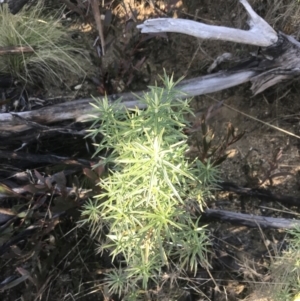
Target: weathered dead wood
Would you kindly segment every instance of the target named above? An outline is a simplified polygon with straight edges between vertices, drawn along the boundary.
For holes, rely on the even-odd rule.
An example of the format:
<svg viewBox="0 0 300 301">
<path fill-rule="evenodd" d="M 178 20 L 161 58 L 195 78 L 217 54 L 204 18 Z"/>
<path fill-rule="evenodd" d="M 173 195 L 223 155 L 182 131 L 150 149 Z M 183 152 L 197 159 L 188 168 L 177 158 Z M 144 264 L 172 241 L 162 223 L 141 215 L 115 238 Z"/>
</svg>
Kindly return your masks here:
<svg viewBox="0 0 300 301">
<path fill-rule="evenodd" d="M 102 51 L 102 55 L 105 55 L 105 41 L 103 31 L 101 16 L 99 6 L 99 2 L 96 0 L 90 0 L 90 2 L 94 18 L 97 28 L 101 44 Z"/>
<path fill-rule="evenodd" d="M 190 96 L 203 95 L 236 86 L 249 81 L 252 81 L 252 90 L 254 94 L 259 93 L 272 86 L 284 80 L 290 79 L 296 76 L 300 75 L 300 43 L 293 38 L 282 33 L 276 34 L 270 26 L 254 12 L 246 0 L 241 0 L 250 17 L 250 30 L 246 31 L 234 29 L 227 29 L 200 24 L 200 29 L 203 38 L 213 39 L 233 39 L 237 42 L 266 46 L 258 50 L 257 55 L 241 62 L 231 69 L 184 81 L 177 87 Z M 92 108 L 89 103 L 93 101 L 92 99 L 82 99 L 47 107 L 34 111 L 11 114 L 0 114 L 0 137 L 8 137 L 13 132 L 19 134 L 38 125 L 43 125 L 63 121 L 72 121 L 81 122 L 87 120 L 92 112 Z M 149 20 L 139 27 L 144 31 L 148 31 L 155 32 L 163 31 L 171 25 L 174 26 L 179 19 L 156 19 L 157 23 L 153 28 L 154 20 Z M 108 97 L 112 101 L 119 97 L 122 97 L 124 107 L 131 108 L 143 106 L 132 93 L 118 95 L 112 95 Z M 184 32 L 184 27 L 177 24 L 176 28 L 181 27 Z M 151 23 L 150 29 L 146 26 Z M 143 92 L 137 93 L 140 97 Z M 189 24 L 187 28 L 192 28 Z"/>
<path fill-rule="evenodd" d="M 34 51 L 34 49 L 32 47 L 28 46 L 11 46 L 9 47 L 0 47 L 0 55 L 11 54 L 16 54 L 29 53 L 33 53 Z"/>
<path fill-rule="evenodd" d="M 0 158 L 2 159 L 6 159 L 19 160 L 22 162 L 27 161 L 33 163 L 41 163 L 58 164 L 62 164 L 78 166 L 85 167 L 91 167 L 92 163 L 92 162 L 89 161 L 84 159 L 76 159 L 65 157 L 59 156 L 52 154 L 43 155 L 39 154 L 33 154 L 22 152 L 16 152 L 4 151 L 0 150 Z"/>
<path fill-rule="evenodd" d="M 143 24 L 136 26 L 144 33 L 175 32 L 190 35 L 198 38 L 210 40 L 220 40 L 241 43 L 245 44 L 265 47 L 276 43 L 278 38 L 276 33 L 270 25 L 258 15 L 255 12 L 246 0 L 240 0 L 240 2 L 244 7 L 249 15 L 249 19 L 248 23 L 250 28 L 249 30 L 243 30 L 219 26 L 207 25 L 199 22 L 183 19 L 159 18 L 146 20 Z"/>
<path fill-rule="evenodd" d="M 65 102 L 33 111 L 10 113 L 4 113 L 0 114 L 0 137 L 7 137 L 14 133 L 16 135 L 32 128 L 33 129 L 38 127 L 38 125 L 44 125 L 63 121 L 78 122 L 83 122 L 88 120 L 93 111 L 93 109 L 90 103 L 95 101 L 91 98 Z M 188 97 L 210 93 L 216 89 L 217 84 L 220 90 L 232 87 L 237 81 L 241 84 L 248 81 L 257 72 L 253 71 L 246 71 L 237 72 L 235 71 L 230 74 L 230 72 L 225 74 L 222 72 L 192 79 L 183 81 L 178 86 L 178 88 L 187 95 L 181 95 L 181 97 Z M 138 100 L 136 96 L 142 96 L 145 92 L 141 91 L 134 94 L 128 93 L 108 96 L 109 100 L 113 101 L 121 97 L 125 108 L 145 108 Z"/>
<path fill-rule="evenodd" d="M 233 192 L 239 195 L 247 196 L 251 198 L 257 198 L 263 201 L 270 202 L 279 202 L 283 204 L 285 206 L 300 206 L 300 198 L 295 197 L 291 196 L 282 195 L 274 194 L 270 191 L 266 189 L 262 188 L 254 188 L 242 187 L 230 182 L 222 182 L 218 184 L 220 188 L 220 190 L 224 191 Z"/>
<path fill-rule="evenodd" d="M 32 129 L 37 128 L 40 130 L 39 125 L 55 123 L 63 121 L 78 122 L 87 121 L 94 108 L 90 104 L 94 99 L 82 99 L 80 100 L 76 100 L 42 108 L 34 111 L 30 111 L 14 113 L 6 113 L 0 114 L 0 137 L 7 137 L 13 133 L 17 134 L 32 128 Z M 141 107 L 138 101 L 135 101 L 131 93 L 123 95 L 125 101 L 123 105 L 129 108 Z M 112 95 L 110 98 L 115 99 Z"/>
<path fill-rule="evenodd" d="M 300 227 L 300 222 L 299 220 L 280 218 L 269 217 L 252 215 L 248 214 L 244 214 L 235 212 L 220 210 L 210 209 L 206 209 L 203 214 L 206 217 L 213 218 L 217 218 L 227 222 L 234 223 L 251 227 L 271 228 L 280 229 L 291 229 L 297 226 Z"/>
<path fill-rule="evenodd" d="M 293 38 L 282 33 L 277 33 L 263 19 L 256 14 L 246 0 L 239 0 L 247 11 L 249 18 L 248 22 L 250 29 L 244 30 L 208 25 L 193 21 L 178 19 L 172 19 L 164 18 L 148 20 L 138 26 L 142 33 L 178 32 L 204 39 L 209 39 L 230 41 L 234 42 L 260 46 L 262 47 L 258 52 L 255 60 L 251 60 L 251 65 L 244 67 L 243 71 L 254 71 L 258 72 L 248 79 L 252 82 L 252 90 L 254 94 L 259 93 L 272 86 L 284 80 L 290 79 L 296 76 L 300 75 L 300 43 Z M 240 85 L 237 81 L 235 85 Z M 215 91 L 219 91 L 217 87 Z"/>
</svg>

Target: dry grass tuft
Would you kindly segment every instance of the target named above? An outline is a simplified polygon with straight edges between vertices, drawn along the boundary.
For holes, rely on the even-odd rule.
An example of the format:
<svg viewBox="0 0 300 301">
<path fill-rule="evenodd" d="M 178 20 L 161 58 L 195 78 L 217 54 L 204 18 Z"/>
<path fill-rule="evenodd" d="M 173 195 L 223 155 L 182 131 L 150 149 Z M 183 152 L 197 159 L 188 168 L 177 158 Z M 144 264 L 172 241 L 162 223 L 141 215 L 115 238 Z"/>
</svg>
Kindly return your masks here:
<svg viewBox="0 0 300 301">
<path fill-rule="evenodd" d="M 299 38 L 300 36 L 300 27 L 299 23 L 300 13 L 300 1 L 296 0 L 267 0 L 262 2 L 261 0 L 253 0 L 249 1 L 253 8 L 259 13 L 264 12 L 263 18 L 276 29 L 286 33 L 287 34 L 292 34 Z"/>
<path fill-rule="evenodd" d="M 260 300 L 273 301 L 296 301 L 300 300 L 300 250 L 299 246 L 300 242 L 299 237 L 300 237 L 300 233 L 298 229 L 288 231 L 295 236 L 288 239 L 289 245 L 285 251 L 273 249 L 276 253 L 272 255 L 269 249 L 270 260 L 269 273 L 262 278 L 261 281 L 253 283 L 254 293 L 250 295 L 245 299 L 248 301 Z"/>
<path fill-rule="evenodd" d="M 42 7 L 37 5 L 28 12 L 21 12 L 16 15 L 12 15 L 6 6 L 0 7 L 0 47 L 30 47 L 34 49 L 32 53 L 7 54 L 0 56 L 0 72 L 5 74 L 9 73 L 17 79 L 25 83 L 35 83 L 37 80 L 47 86 L 48 84 L 57 85 L 61 84 L 63 78 L 74 76 L 84 76 L 85 72 L 83 66 L 87 64 L 87 59 L 85 55 L 85 50 L 74 42 L 67 30 L 61 26 L 59 18 L 42 15 Z"/>
</svg>

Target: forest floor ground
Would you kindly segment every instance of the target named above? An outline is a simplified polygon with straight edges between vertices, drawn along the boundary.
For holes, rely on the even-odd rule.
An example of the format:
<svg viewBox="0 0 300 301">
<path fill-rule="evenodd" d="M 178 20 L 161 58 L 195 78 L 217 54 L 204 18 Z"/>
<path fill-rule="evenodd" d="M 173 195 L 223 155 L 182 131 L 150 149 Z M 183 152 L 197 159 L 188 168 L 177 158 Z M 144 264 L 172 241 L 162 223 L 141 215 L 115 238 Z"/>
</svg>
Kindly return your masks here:
<svg viewBox="0 0 300 301">
<path fill-rule="evenodd" d="M 161 80 L 157 77 L 165 71 L 177 79 L 183 76 L 187 79 L 207 74 L 207 69 L 219 55 L 230 51 L 236 58 L 246 57 L 256 48 L 218 41 L 206 41 L 178 34 L 157 35 L 144 41 L 135 26 L 148 18 L 165 16 L 191 19 L 209 24 L 240 28 L 245 28 L 246 15 L 241 5 L 235 0 L 222 1 L 218 0 L 184 0 L 182 1 L 123 1 L 130 4 L 132 17 L 124 12 L 129 5 L 116 5 L 105 11 L 113 17 L 104 32 L 107 45 L 107 53 L 101 59 L 97 57 L 95 48 L 90 49 L 94 64 L 90 69 L 88 77 L 81 90 L 71 91 L 72 97 L 100 96 L 104 90 L 112 93 L 143 90 Z M 225 135 L 227 123 L 231 123 L 238 133 L 246 133 L 240 140 L 228 148 L 229 156 L 220 167 L 222 180 L 258 190 L 263 189 L 276 195 L 300 197 L 300 121 L 299 81 L 282 83 L 256 96 L 252 96 L 249 83 L 217 93 L 195 97 L 192 103 L 195 113 L 205 113 L 210 106 L 222 101 L 223 105 L 209 123 L 215 134 L 216 143 Z M 33 260 L 38 260 L 40 266 L 37 272 L 39 283 L 25 283 L 0 293 L 0 300 L 110 300 L 101 285 L 97 286 L 108 265 L 109 257 L 97 255 L 93 252 L 94 244 L 89 238 L 86 230 L 78 227 L 74 228 L 74 223 L 65 216 L 65 221 L 42 244 L 44 257 L 21 258 L 11 252 L 1 258 L 1 274 L 7 276 L 13 273 L 21 266 L 31 270 Z M 208 227 L 213 238 L 215 255 L 214 268 L 209 275 L 205 274 L 195 276 L 194 287 L 203 293 L 199 294 L 193 289 L 185 300 L 241 300 L 251 295 L 256 283 L 266 281 L 265 276 L 270 259 L 270 253 L 277 254 L 285 243 L 286 234 L 282 230 L 251 228 L 213 220 Z M 298 207 L 292 207 L 275 201 L 267 202 L 261 198 L 240 196 L 231 192 L 217 192 L 216 199 L 209 204 L 210 208 L 276 217 L 297 218 L 300 212 Z M 285 1 L 256 1 L 250 1 L 254 10 L 276 29 L 288 34 L 300 35 L 300 26 L 296 23 L 298 10 L 291 11 Z M 91 46 L 96 36 L 95 30 L 85 33 L 83 29 L 80 34 Z M 61 156 L 66 151 L 57 145 L 53 149 L 49 149 L 52 141 L 48 141 L 47 148 L 53 153 L 57 149 Z M 282 155 L 273 170 L 274 158 L 280 151 Z M 59 95 L 63 91 L 53 91 L 48 96 Z M 89 28 L 87 24 L 81 28 Z"/>
</svg>

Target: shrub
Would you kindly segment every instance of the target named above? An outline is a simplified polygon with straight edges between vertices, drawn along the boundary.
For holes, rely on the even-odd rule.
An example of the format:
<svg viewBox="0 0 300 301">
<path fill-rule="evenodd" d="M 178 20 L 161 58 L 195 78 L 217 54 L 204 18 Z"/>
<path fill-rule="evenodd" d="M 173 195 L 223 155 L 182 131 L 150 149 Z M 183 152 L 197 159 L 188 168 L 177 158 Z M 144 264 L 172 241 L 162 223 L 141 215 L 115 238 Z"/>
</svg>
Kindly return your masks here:
<svg viewBox="0 0 300 301">
<path fill-rule="evenodd" d="M 175 89 L 176 82 L 164 75 L 164 88 L 153 87 L 139 99 L 146 109 L 125 110 L 120 100 L 110 104 L 107 99 L 95 99 L 95 114 L 92 118 L 94 122 L 88 135 L 97 138 L 100 133 L 103 137 L 94 155 L 101 155 L 101 161 L 108 169 L 108 175 L 100 180 L 102 192 L 86 205 L 82 213 L 85 218 L 81 223 L 89 223 L 92 236 L 102 241 L 101 237 L 106 229 L 107 234 L 98 251 L 108 249 L 112 256 L 112 260 L 121 265 L 107 276 L 106 283 L 109 287 L 111 293 L 135 295 L 139 287 L 146 289 L 153 285 L 160 283 L 163 272 L 176 269 L 177 272 L 188 270 L 196 273 L 198 265 L 208 268 L 207 254 L 209 242 L 206 227 L 200 225 L 199 219 L 188 206 L 192 201 L 196 201 L 201 209 L 205 202 L 205 197 L 210 195 L 210 190 L 216 184 L 207 181 L 207 173 L 214 174 L 212 178 L 217 179 L 217 170 L 211 166 L 207 167 L 197 160 L 191 160 L 185 156 L 188 150 L 187 139 L 183 131 L 186 125 L 185 115 L 191 113 L 188 100 L 181 100 L 179 96 L 181 92 Z"/>
</svg>

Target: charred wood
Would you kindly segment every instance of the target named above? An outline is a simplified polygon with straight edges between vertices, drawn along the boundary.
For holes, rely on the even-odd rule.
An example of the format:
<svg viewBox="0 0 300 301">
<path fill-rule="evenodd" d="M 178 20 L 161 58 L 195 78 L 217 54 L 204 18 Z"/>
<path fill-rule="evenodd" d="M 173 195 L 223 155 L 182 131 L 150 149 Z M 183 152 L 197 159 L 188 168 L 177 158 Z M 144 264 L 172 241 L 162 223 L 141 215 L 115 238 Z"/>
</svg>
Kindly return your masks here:
<svg viewBox="0 0 300 301">
<path fill-rule="evenodd" d="M 269 217 L 263 216 L 259 216 L 228 211 L 222 210 L 210 209 L 206 209 L 203 214 L 204 217 L 209 218 L 216 218 L 228 222 L 232 223 L 246 226 L 251 227 L 270 228 L 281 229 L 291 229 L 297 226 L 300 227 L 300 222 L 299 220 L 280 218 Z"/>
<path fill-rule="evenodd" d="M 241 195 L 251 197 L 255 197 L 263 201 L 271 202 L 272 201 L 276 201 L 281 203 L 286 206 L 288 205 L 291 206 L 299 206 L 300 204 L 300 198 L 298 198 L 291 196 L 281 196 L 276 194 L 276 195 L 269 191 L 265 189 L 261 188 L 254 188 L 242 187 L 229 182 L 221 182 L 223 183 L 219 183 L 220 189 L 223 191 L 233 192 L 239 195 Z"/>
</svg>

